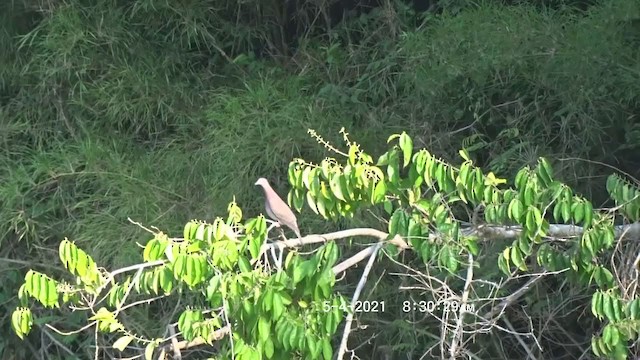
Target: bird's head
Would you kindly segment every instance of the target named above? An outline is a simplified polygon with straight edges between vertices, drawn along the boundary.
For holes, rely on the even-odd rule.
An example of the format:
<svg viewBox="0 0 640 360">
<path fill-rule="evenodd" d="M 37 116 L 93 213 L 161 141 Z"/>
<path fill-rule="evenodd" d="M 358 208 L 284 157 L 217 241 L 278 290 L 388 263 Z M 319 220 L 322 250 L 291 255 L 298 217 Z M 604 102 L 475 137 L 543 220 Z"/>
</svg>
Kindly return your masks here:
<svg viewBox="0 0 640 360">
<path fill-rule="evenodd" d="M 262 188 L 270 186 L 269 185 L 267 179 L 263 178 L 259 178 L 254 185 L 258 185 L 264 187 Z"/>
</svg>

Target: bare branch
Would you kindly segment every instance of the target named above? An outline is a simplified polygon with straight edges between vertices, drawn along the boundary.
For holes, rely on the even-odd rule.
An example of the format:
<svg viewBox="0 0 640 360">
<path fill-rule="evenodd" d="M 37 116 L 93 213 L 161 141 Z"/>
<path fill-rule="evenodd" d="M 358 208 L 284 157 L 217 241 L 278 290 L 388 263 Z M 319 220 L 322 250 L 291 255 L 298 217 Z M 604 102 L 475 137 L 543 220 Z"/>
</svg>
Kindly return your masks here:
<svg viewBox="0 0 640 360">
<path fill-rule="evenodd" d="M 361 277 L 353 296 L 351 303 L 354 304 L 356 303 L 364 286 L 365 286 L 368 275 L 373 265 L 377 253 L 384 243 L 380 242 L 373 247 L 373 250 L 370 255 L 369 261 L 366 266 Z M 343 336 L 340 345 L 337 357 L 338 360 L 342 360 L 347 349 L 347 344 L 352 322 L 353 322 L 354 312 L 349 312 L 346 318 L 345 326 Z"/>
</svg>

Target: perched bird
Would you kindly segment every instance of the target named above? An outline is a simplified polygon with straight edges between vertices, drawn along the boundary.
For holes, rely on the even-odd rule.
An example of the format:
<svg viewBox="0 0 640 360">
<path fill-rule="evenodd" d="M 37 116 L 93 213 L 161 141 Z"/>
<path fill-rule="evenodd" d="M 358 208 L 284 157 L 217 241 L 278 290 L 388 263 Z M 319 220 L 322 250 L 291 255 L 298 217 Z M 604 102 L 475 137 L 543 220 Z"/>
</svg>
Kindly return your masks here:
<svg viewBox="0 0 640 360">
<path fill-rule="evenodd" d="M 294 231 L 297 237 L 301 239 L 300 231 L 299 231 L 296 218 L 293 212 L 289 207 L 278 195 L 272 188 L 265 178 L 259 178 L 255 184 L 261 186 L 265 195 L 265 209 L 268 217 L 280 224 L 284 225 Z"/>
</svg>

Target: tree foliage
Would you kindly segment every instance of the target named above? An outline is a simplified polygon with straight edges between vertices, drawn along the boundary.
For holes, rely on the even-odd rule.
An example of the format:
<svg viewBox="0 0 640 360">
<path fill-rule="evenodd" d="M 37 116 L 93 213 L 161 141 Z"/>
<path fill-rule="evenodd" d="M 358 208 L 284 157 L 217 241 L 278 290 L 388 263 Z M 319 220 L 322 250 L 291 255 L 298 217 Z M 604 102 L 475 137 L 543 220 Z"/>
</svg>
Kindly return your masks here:
<svg viewBox="0 0 640 360">
<path fill-rule="evenodd" d="M 118 337 L 111 346 L 123 352 L 133 342 L 144 344 L 148 360 L 157 348 L 161 354 L 181 350 L 166 337 L 145 338 L 131 331 L 122 316 L 126 309 L 152 302 L 177 292 L 193 294 L 199 305 L 179 307 L 176 326 L 182 338 L 212 345 L 219 341 L 218 356 L 241 359 L 332 358 L 335 350 L 333 336 L 345 319 L 344 336 L 337 353 L 343 357 L 359 290 L 351 301 L 335 288 L 336 276 L 367 257 L 374 260 L 382 244 L 396 251 L 382 252 L 395 259 L 399 252 L 410 251 L 422 261 L 422 267 L 413 271 L 435 271 L 444 283 L 458 288 L 450 300 L 458 303 L 457 307 L 441 311 L 441 315 L 455 317 L 457 326 L 439 335 L 446 345 L 437 356 L 454 358 L 471 350 L 465 348 L 466 337 L 479 337 L 477 323 L 490 323 L 501 317 L 501 311 L 527 292 L 515 293 L 500 302 L 496 296 L 484 298 L 469 290 L 476 281 L 496 281 L 473 276 L 479 262 L 499 268 L 502 280 L 525 273 L 537 277 L 561 276 L 592 292 L 591 314 L 606 324 L 601 335 L 592 337 L 592 351 L 598 356 L 625 359 L 640 330 L 640 298 L 627 288 L 627 279 L 614 276 L 614 267 L 622 265 L 622 272 L 638 274 L 636 255 L 626 254 L 625 265 L 609 262 L 607 255 L 629 235 L 638 236 L 640 190 L 617 175 L 609 177 L 608 188 L 619 207 L 595 210 L 591 202 L 554 178 L 553 169 L 543 157 L 535 168 L 523 167 L 511 183 L 475 166 L 465 149 L 460 150 L 461 164 L 449 164 L 425 149 L 416 150 L 408 133 L 389 136 L 390 149 L 375 161 L 343 132 L 347 150 L 343 152 L 325 142 L 316 132 L 309 130 L 318 142 L 340 155 L 341 160 L 326 158 L 319 165 L 297 158 L 289 166 L 289 203 L 299 211 L 306 205 L 328 221 L 354 216 L 363 208 L 382 207 L 387 215 L 387 232 L 378 232 L 378 241 L 366 255 L 340 260 L 341 248 L 336 235 L 308 235 L 299 240 L 269 241 L 267 222 L 263 216 L 244 220 L 240 207 L 234 202 L 229 205 L 226 219 L 218 217 L 211 223 L 193 220 L 186 224 L 181 238 L 173 238 L 158 230 L 148 230 L 154 235 L 144 246 L 142 263 L 109 272 L 102 271 L 92 258 L 68 239 L 60 242 L 59 257 L 71 276 L 58 280 L 33 270 L 28 272 L 19 293 L 23 306 L 14 311 L 12 318 L 13 329 L 21 338 L 29 333 L 39 310 L 30 310 L 28 299 L 34 299 L 47 309 L 68 305 L 91 313 L 88 326 L 98 333 L 115 333 Z M 486 261 L 484 248 L 496 239 L 508 240 L 496 260 Z M 295 249 L 301 245 L 326 242 L 309 255 Z M 614 226 L 614 217 L 620 216 L 633 225 Z M 360 232 L 355 228 L 350 234 L 371 236 L 376 230 Z M 462 276 L 465 282 L 456 285 L 456 276 Z M 422 299 L 443 302 L 423 294 Z M 284 264 L 281 256 L 288 249 Z"/>
</svg>

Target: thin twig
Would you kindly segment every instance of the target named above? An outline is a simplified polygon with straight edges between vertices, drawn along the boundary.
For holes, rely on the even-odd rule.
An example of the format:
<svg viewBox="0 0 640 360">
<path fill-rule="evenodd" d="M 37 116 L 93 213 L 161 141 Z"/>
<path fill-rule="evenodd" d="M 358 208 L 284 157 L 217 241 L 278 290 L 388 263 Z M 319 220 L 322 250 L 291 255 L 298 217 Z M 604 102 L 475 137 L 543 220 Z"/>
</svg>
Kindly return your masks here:
<svg viewBox="0 0 640 360">
<path fill-rule="evenodd" d="M 383 243 L 379 242 L 375 246 L 358 284 L 351 301 L 351 304 L 355 304 L 358 300 L 361 292 L 365 285 L 369 273 L 375 261 L 376 255 L 380 248 L 382 247 Z M 338 352 L 337 359 L 342 360 L 347 349 L 347 344 L 352 322 L 353 322 L 354 312 L 349 312 L 346 319 L 344 331 L 343 335 Z"/>
<path fill-rule="evenodd" d="M 472 254 L 468 252 L 468 261 L 467 272 L 461 302 L 459 308 L 460 312 L 457 319 L 455 329 L 453 333 L 450 349 L 450 356 L 451 360 L 455 360 L 457 353 L 458 346 L 462 341 L 462 329 L 464 321 L 464 315 L 466 312 L 466 305 L 468 301 L 470 287 L 473 280 L 473 263 L 474 259 Z"/>
<path fill-rule="evenodd" d="M 45 328 L 43 328 L 42 331 L 45 335 L 59 347 L 69 354 L 73 357 L 76 355 L 67 347 L 59 341 Z"/>
</svg>

